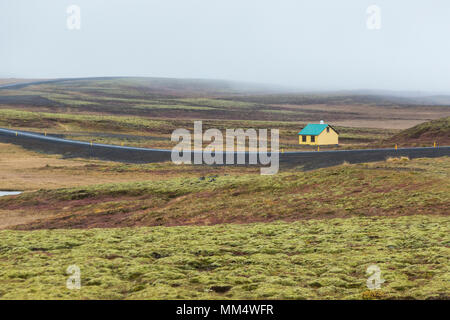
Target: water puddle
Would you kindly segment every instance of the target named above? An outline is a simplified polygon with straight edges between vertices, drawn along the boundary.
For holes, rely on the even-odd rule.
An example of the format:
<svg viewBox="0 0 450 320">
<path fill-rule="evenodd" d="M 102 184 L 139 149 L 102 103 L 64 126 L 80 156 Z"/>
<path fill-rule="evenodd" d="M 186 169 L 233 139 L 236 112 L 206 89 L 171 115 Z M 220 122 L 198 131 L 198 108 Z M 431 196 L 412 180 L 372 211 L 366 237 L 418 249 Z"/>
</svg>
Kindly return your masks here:
<svg viewBox="0 0 450 320">
<path fill-rule="evenodd" d="M 23 192 L 17 191 L 0 191 L 0 197 L 4 196 L 15 195 L 21 194 Z"/>
</svg>

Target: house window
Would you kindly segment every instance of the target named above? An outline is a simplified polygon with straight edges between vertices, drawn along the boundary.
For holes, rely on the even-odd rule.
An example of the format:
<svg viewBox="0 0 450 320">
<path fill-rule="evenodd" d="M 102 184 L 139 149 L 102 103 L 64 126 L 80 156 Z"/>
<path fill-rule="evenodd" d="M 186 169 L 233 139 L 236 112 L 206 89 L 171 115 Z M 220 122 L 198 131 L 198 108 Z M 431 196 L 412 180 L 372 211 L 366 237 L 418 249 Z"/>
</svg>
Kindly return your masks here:
<svg viewBox="0 0 450 320">
<path fill-rule="evenodd" d="M 315 136 L 311 136 L 311 142 L 315 142 Z"/>
<path fill-rule="evenodd" d="M 303 135 L 302 138 L 302 142 L 306 142 L 307 140 L 305 135 Z"/>
<path fill-rule="evenodd" d="M 330 128 L 328 127 L 326 129 L 328 134 L 330 132 Z"/>
</svg>

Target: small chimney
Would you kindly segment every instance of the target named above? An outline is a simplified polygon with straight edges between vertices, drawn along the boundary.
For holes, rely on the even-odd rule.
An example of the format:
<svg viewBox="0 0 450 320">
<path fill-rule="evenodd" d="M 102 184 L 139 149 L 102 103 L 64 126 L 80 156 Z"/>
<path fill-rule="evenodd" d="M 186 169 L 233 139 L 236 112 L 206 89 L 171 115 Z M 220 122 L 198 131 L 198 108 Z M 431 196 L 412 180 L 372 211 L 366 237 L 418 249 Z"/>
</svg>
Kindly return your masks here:
<svg viewBox="0 0 450 320">
<path fill-rule="evenodd" d="M 320 120 L 320 124 L 324 124 L 324 120 Z"/>
</svg>

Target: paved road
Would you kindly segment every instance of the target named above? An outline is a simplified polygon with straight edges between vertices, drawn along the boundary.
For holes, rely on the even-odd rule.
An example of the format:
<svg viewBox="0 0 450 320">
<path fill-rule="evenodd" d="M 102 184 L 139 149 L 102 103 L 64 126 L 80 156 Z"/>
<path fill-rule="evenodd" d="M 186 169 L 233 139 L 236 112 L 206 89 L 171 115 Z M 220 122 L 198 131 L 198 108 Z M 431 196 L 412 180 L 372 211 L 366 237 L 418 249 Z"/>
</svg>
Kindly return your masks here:
<svg viewBox="0 0 450 320">
<path fill-rule="evenodd" d="M 18 131 L 8 129 L 0 128 L 0 141 L 20 145 L 31 150 L 53 154 L 60 154 L 67 158 L 79 157 L 84 158 L 95 158 L 104 160 L 115 161 L 130 163 L 145 163 L 171 161 L 171 150 L 142 148 L 92 143 L 87 142 L 64 139 L 30 132 Z M 382 161 L 389 157 L 393 157 L 406 156 L 410 158 L 450 156 L 450 146 L 446 146 L 435 148 L 431 147 L 423 148 L 400 148 L 396 150 L 392 148 L 381 149 L 344 150 L 301 152 L 290 152 L 280 153 L 280 164 L 288 166 L 293 166 L 302 165 L 306 169 L 312 169 L 331 166 L 341 164 L 345 161 L 351 163 L 357 163 L 377 161 Z M 249 152 L 245 153 L 247 164 Z M 236 160 L 237 153 L 234 154 Z"/>
</svg>

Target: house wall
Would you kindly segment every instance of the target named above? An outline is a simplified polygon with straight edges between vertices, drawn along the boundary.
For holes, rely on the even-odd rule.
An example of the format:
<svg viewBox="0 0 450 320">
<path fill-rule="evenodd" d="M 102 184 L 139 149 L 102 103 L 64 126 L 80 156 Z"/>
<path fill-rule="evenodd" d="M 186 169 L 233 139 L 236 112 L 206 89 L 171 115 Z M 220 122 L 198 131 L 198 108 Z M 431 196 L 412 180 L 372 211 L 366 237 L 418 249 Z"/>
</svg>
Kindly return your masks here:
<svg viewBox="0 0 450 320">
<path fill-rule="evenodd" d="M 320 135 L 315 139 L 317 140 L 319 145 L 337 145 L 338 143 L 338 135 L 331 127 L 329 131 L 327 134 L 326 130 L 322 131 Z"/>
</svg>

